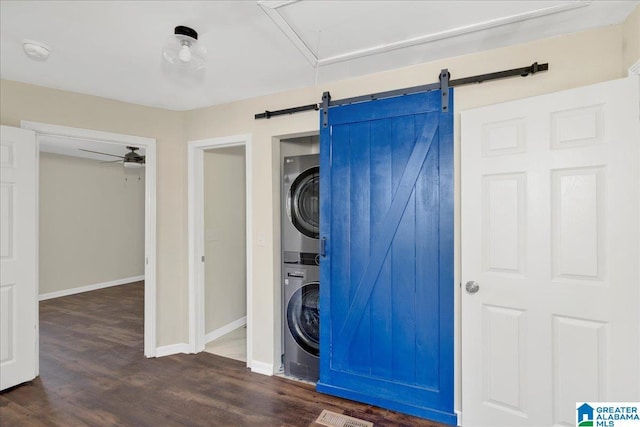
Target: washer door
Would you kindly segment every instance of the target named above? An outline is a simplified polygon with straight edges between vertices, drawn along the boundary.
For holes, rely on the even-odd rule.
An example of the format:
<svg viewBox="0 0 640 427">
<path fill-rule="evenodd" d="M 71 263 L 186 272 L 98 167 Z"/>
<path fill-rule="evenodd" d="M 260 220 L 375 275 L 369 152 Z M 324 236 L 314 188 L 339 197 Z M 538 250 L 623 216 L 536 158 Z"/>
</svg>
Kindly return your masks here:
<svg viewBox="0 0 640 427">
<path fill-rule="evenodd" d="M 319 174 L 319 167 L 317 166 L 308 169 L 301 173 L 294 181 L 291 186 L 287 195 L 287 210 L 289 218 L 298 231 L 311 238 L 318 239 L 319 235 Z"/>
<path fill-rule="evenodd" d="M 319 311 L 319 282 L 311 282 L 304 285 L 295 292 L 291 297 L 287 306 L 287 323 L 289 330 L 297 344 L 307 352 L 314 356 L 319 356 L 319 322 L 320 318 Z"/>
</svg>

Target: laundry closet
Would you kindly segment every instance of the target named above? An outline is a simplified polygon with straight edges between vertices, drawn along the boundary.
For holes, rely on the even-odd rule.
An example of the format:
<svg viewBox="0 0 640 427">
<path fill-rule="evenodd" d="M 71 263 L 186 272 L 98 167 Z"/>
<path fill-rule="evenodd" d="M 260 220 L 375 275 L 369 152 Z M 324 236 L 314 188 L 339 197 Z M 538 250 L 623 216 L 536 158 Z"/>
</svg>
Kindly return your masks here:
<svg viewBox="0 0 640 427">
<path fill-rule="evenodd" d="M 320 337 L 319 310 L 320 285 L 319 278 L 319 199 L 319 136 L 312 136 L 280 140 L 281 210 L 282 310 L 282 363 L 285 376 L 316 382 L 319 377 L 319 341 Z"/>
</svg>

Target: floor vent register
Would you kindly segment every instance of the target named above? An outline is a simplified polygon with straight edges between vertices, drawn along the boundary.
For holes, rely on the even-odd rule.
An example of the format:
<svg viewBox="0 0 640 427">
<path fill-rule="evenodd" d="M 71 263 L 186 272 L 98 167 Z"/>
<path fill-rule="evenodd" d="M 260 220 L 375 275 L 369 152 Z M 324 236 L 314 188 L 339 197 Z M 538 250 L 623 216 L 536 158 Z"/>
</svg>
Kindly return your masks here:
<svg viewBox="0 0 640 427">
<path fill-rule="evenodd" d="M 374 427 L 374 423 L 370 422 L 340 414 L 326 410 L 323 410 L 319 417 L 314 421 L 318 424 L 330 427 Z"/>
</svg>

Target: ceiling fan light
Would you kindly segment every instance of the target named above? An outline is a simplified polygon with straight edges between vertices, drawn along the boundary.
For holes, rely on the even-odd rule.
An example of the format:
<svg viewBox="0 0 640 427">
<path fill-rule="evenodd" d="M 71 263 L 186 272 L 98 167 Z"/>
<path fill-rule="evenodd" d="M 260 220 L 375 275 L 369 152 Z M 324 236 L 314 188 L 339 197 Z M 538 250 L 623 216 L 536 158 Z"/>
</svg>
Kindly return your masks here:
<svg viewBox="0 0 640 427">
<path fill-rule="evenodd" d="M 192 69 L 196 70 L 204 67 L 206 50 L 197 40 L 197 32 L 188 27 L 178 26 L 175 30 L 175 34 L 169 38 L 163 50 L 163 56 L 167 62 L 180 68 Z"/>
<path fill-rule="evenodd" d="M 133 162 L 124 162 L 124 167 L 127 168 L 139 168 L 143 167 L 143 163 Z"/>
</svg>

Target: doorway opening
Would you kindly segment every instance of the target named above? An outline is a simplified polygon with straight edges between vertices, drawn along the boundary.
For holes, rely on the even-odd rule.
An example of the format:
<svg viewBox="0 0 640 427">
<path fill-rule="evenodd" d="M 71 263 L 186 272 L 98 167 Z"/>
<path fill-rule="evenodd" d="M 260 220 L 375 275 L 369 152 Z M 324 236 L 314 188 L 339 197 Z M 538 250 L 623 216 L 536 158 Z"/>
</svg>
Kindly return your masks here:
<svg viewBox="0 0 640 427">
<path fill-rule="evenodd" d="M 47 151 L 58 154 L 47 153 L 42 156 L 48 171 L 52 168 L 61 171 L 72 162 L 75 168 L 90 170 L 85 162 L 94 163 L 86 159 L 70 160 L 73 155 L 81 149 L 89 150 L 98 148 L 106 152 L 127 152 L 127 146 L 136 146 L 145 157 L 145 166 L 137 170 L 125 171 L 123 165 L 118 165 L 121 169 L 113 175 L 121 183 L 129 185 L 129 197 L 140 198 L 134 201 L 142 205 L 138 209 L 143 211 L 142 218 L 135 219 L 127 218 L 119 218 L 120 222 L 137 221 L 133 229 L 144 235 L 142 242 L 138 242 L 139 249 L 144 251 L 143 255 L 137 254 L 138 259 L 131 260 L 131 265 L 124 266 L 125 278 L 90 284 L 75 289 L 55 290 L 55 287 L 41 296 L 45 299 L 129 283 L 144 281 L 144 353 L 146 357 L 156 357 L 156 283 L 155 276 L 156 240 L 155 178 L 156 154 L 155 139 L 31 122 L 23 121 L 20 127 L 36 131 L 37 147 L 48 147 Z M 115 173 L 116 169 L 105 165 L 101 172 L 110 170 Z M 95 188 L 96 193 L 104 192 L 104 188 Z M 69 217 L 78 213 L 69 211 Z M 140 276 L 140 266 L 144 272 Z M 95 229 L 101 226 L 97 223 Z"/>
<path fill-rule="evenodd" d="M 42 301 L 144 280 L 144 208 L 145 176 L 143 167 L 133 168 L 124 167 L 121 160 L 112 160 L 114 156 L 125 154 L 127 149 L 117 145 L 59 138 L 41 137 L 39 143 L 39 299 Z"/>
<path fill-rule="evenodd" d="M 204 251 L 205 351 L 225 357 L 246 362 L 246 243 L 246 154 L 244 145 L 205 149 L 203 166 L 204 180 Z"/>
<path fill-rule="evenodd" d="M 189 237 L 189 344 L 191 353 L 202 352 L 210 341 L 214 344 L 206 349 L 224 356 L 246 361 L 247 367 L 251 368 L 252 354 L 252 294 L 251 175 L 251 135 L 238 135 L 224 138 L 218 138 L 189 142 L 188 155 L 188 181 L 189 203 L 188 207 Z"/>
<path fill-rule="evenodd" d="M 275 348 L 278 353 L 275 359 L 282 362 L 276 372 L 290 377 L 313 382 L 317 380 L 319 361 L 319 321 L 318 305 L 319 293 L 319 195 L 318 191 L 319 167 L 319 136 L 316 131 L 305 134 L 280 137 L 278 143 L 273 145 L 278 148 L 279 169 L 273 172 L 277 174 L 278 191 L 274 191 L 274 205 L 278 207 L 279 214 L 275 218 L 278 223 L 274 225 L 280 248 L 276 251 L 276 257 L 279 261 L 280 280 L 276 288 L 280 295 L 275 312 L 276 324 L 281 325 Z"/>
</svg>

